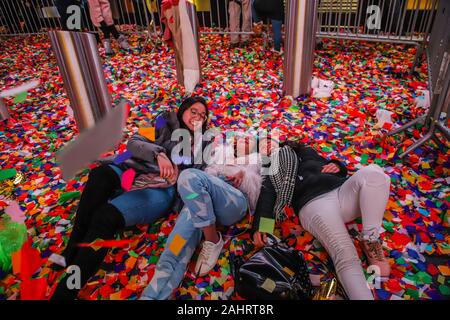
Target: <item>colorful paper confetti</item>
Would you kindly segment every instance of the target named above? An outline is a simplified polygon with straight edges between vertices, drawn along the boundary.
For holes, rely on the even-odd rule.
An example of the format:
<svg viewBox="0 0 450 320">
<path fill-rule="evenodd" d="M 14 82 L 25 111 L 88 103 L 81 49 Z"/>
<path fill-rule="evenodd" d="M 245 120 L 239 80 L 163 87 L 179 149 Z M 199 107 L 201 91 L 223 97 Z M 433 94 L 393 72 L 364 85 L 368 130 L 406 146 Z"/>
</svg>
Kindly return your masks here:
<svg viewBox="0 0 450 320">
<path fill-rule="evenodd" d="M 375 128 L 377 121 L 376 112 L 380 109 L 392 112 L 392 130 L 423 114 L 425 110 L 416 104 L 417 90 L 427 87 L 427 63 L 423 64 L 413 76 L 408 73 L 416 52 L 416 47 L 384 43 L 356 42 L 324 39 L 322 49 L 315 51 L 314 76 L 334 82 L 333 91 L 328 99 L 305 97 L 296 99 L 282 98 L 282 58 L 264 50 L 262 37 L 256 36 L 248 47 L 229 50 L 223 36 L 209 34 L 201 36 L 202 81 L 194 93 L 206 97 L 210 111 L 210 126 L 228 129 L 278 128 L 284 137 L 296 137 L 315 148 L 323 156 L 345 162 L 351 174 L 364 165 L 379 163 L 390 177 L 392 186 L 381 235 L 392 269 L 389 279 L 381 283 L 375 298 L 394 300 L 423 299 L 448 299 L 448 283 L 450 275 L 448 222 L 449 190 L 449 146 L 440 150 L 426 143 L 402 161 L 397 155 L 421 135 L 420 127 L 392 137 L 385 137 L 387 127 Z M 55 163 L 55 153 L 79 134 L 76 125 L 67 110 L 69 102 L 46 35 L 5 38 L 0 58 L 0 91 L 8 90 L 38 77 L 41 84 L 29 92 L 26 100 L 13 105 L 14 95 L 4 99 L 9 108 L 10 119 L 0 124 L 0 172 L 12 168 L 26 174 L 26 181 L 15 188 L 14 196 L 24 213 L 26 225 L 33 243 L 43 261 L 54 253 L 61 254 L 71 232 L 81 192 L 86 184 L 89 171 L 97 165 L 92 163 L 70 180 L 61 179 L 61 168 Z M 130 115 L 123 131 L 124 141 L 113 151 L 117 154 L 126 152 L 126 140 L 140 128 L 148 127 L 153 119 L 163 110 L 174 111 L 184 98 L 184 89 L 177 85 L 173 51 L 162 44 L 152 52 L 148 50 L 139 55 L 118 51 L 116 55 L 103 61 L 103 69 L 114 104 L 124 97 L 130 102 Z M 138 230 L 121 232 L 118 239 L 130 241 L 125 245 L 112 247 L 104 262 L 105 267 L 94 276 L 80 294 L 81 299 L 137 299 L 152 277 L 156 265 L 176 220 L 177 214 L 169 214 L 151 225 L 137 226 Z M 248 218 L 222 231 L 224 235 L 236 237 L 226 243 L 217 264 L 207 277 L 195 278 L 193 270 L 195 259 L 191 262 L 181 285 L 175 291 L 175 299 L 240 299 L 233 293 L 234 283 L 231 273 L 230 260 L 239 256 L 249 257 L 254 251 L 249 233 L 245 232 L 250 223 Z M 284 238 L 294 249 L 312 252 L 325 262 L 329 260 L 328 254 L 313 236 L 301 228 L 295 213 L 289 219 L 276 226 L 274 233 Z M 21 287 L 20 272 L 0 273 L 0 300 L 28 297 L 27 286 Z M 305 255 L 312 273 L 325 277 L 313 255 Z M 145 41 L 136 35 L 130 35 L 130 44 L 136 45 Z M 50 278 L 56 275 L 44 266 L 42 273 Z M 368 267 L 365 257 L 359 252 L 363 267 Z M 9 205 L 0 198 L 0 211 Z M 360 230 L 362 221 L 354 221 L 353 225 Z M 16 267 L 22 264 L 13 257 Z M 157 120 L 154 126 L 161 128 Z"/>
</svg>

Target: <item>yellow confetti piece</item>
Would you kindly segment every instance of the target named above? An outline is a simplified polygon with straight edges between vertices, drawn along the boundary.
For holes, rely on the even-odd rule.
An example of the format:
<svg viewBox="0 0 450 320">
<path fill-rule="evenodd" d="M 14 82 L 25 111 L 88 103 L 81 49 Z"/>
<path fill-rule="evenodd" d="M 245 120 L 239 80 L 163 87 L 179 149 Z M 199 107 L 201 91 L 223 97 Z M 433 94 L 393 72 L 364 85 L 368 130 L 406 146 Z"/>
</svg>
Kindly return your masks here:
<svg viewBox="0 0 450 320">
<path fill-rule="evenodd" d="M 296 275 L 295 274 L 292 270 L 287 267 L 284 267 L 283 270 L 284 272 L 288 274 L 288 275 L 292 277 L 292 276 Z"/>
<path fill-rule="evenodd" d="M 427 169 L 431 168 L 429 163 L 428 162 L 424 162 L 423 164 L 422 162 L 422 167 L 423 169 Z"/>
<path fill-rule="evenodd" d="M 143 127 L 138 129 L 138 134 L 139 134 L 145 137 L 151 141 L 155 141 L 155 128 L 153 127 L 143 128 Z"/>
<path fill-rule="evenodd" d="M 121 293 L 121 291 L 117 292 L 113 294 L 110 295 L 110 300 L 122 300 Z"/>
<path fill-rule="evenodd" d="M 186 240 L 178 234 L 176 234 L 173 239 L 169 246 L 169 250 L 174 254 L 177 256 L 178 256 L 181 250 L 185 244 L 186 242 Z"/>
<path fill-rule="evenodd" d="M 261 216 L 259 227 L 259 232 L 264 233 L 268 233 L 273 234 L 275 225 L 275 220 L 273 219 L 262 217 Z"/>
<path fill-rule="evenodd" d="M 271 279 L 270 278 L 266 278 L 266 279 L 262 285 L 260 286 L 264 289 L 270 293 L 272 293 L 276 287 L 276 283 Z"/>
</svg>

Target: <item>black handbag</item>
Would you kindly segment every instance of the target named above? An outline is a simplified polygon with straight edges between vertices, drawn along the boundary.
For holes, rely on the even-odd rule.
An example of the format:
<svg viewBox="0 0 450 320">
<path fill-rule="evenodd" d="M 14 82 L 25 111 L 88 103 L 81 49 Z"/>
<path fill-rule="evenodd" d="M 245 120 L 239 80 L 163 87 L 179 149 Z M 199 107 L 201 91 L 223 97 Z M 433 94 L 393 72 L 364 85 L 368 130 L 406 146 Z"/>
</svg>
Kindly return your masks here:
<svg viewBox="0 0 450 320">
<path fill-rule="evenodd" d="M 258 251 L 244 263 L 241 257 L 231 263 L 233 274 L 235 281 L 235 291 L 240 297 L 251 300 L 303 300 L 312 299 L 314 292 L 309 276 L 307 265 L 301 253 L 296 251 L 285 244 L 279 241 L 275 237 L 268 235 L 272 243 Z"/>
</svg>

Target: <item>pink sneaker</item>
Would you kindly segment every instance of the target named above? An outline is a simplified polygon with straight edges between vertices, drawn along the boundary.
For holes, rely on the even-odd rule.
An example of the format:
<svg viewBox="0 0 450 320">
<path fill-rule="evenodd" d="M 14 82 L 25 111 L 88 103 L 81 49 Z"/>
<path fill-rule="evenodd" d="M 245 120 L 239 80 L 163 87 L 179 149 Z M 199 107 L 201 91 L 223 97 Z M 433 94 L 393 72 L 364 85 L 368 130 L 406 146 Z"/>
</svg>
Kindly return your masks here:
<svg viewBox="0 0 450 320">
<path fill-rule="evenodd" d="M 361 240 L 360 243 L 361 247 L 369 262 L 369 265 L 377 265 L 380 269 L 380 277 L 388 277 L 390 274 L 390 267 L 388 259 L 385 257 L 381 242 L 380 240 L 372 241 L 365 240 Z"/>
</svg>

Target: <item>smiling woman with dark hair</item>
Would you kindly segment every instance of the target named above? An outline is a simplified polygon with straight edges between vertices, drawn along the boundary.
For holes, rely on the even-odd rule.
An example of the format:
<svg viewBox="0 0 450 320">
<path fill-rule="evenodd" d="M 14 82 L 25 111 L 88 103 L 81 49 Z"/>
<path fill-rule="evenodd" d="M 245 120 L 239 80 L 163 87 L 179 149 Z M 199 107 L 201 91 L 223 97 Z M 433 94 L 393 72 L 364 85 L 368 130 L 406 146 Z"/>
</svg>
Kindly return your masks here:
<svg viewBox="0 0 450 320">
<path fill-rule="evenodd" d="M 173 132 L 178 129 L 187 129 L 192 136 L 197 126 L 201 126 L 203 132 L 207 129 L 208 109 L 206 101 L 200 97 L 191 97 L 184 101 L 177 112 L 164 112 L 155 120 L 156 128 L 155 141 L 151 141 L 146 137 L 137 133 L 128 140 L 127 149 L 131 154 L 131 158 L 119 164 L 108 161 L 104 164 L 92 170 L 81 197 L 69 242 L 63 254 L 67 266 L 76 265 L 81 269 L 81 286 L 85 285 L 91 276 L 96 273 L 108 251 L 105 247 L 97 251 L 88 247 L 79 247 L 79 243 L 90 243 L 98 239 L 108 240 L 114 239 L 114 235 L 124 228 L 140 224 L 150 224 L 170 212 L 170 208 L 176 198 L 176 189 L 175 185 L 178 178 L 178 173 L 187 168 L 204 169 L 204 164 L 195 164 L 183 163 L 176 166 L 169 158 L 172 150 L 178 142 L 171 140 Z M 69 289 L 66 282 L 69 275 L 66 274 L 58 285 L 52 299 L 57 300 L 75 299 L 78 293 L 76 289 Z M 128 192 L 122 188 L 122 175 L 127 169 L 132 169 L 137 173 L 131 188 Z M 203 142 L 202 151 L 206 146 L 208 142 Z"/>
<path fill-rule="evenodd" d="M 166 246 L 157 264 L 153 278 L 142 294 L 141 300 L 162 300 L 170 298 L 174 290 L 182 280 L 188 264 L 195 250 L 204 238 L 196 264 L 195 271 L 198 276 L 206 276 L 216 264 L 224 244 L 221 233 L 216 230 L 216 225 L 229 226 L 241 220 L 245 215 L 248 209 L 253 212 L 259 195 L 262 178 L 260 173 L 261 163 L 259 156 L 256 152 L 256 139 L 251 136 L 242 136 L 237 138 L 237 145 L 227 144 L 216 144 L 212 157 L 204 171 L 193 169 L 184 170 L 180 175 L 178 183 L 178 191 L 184 203 L 184 207 L 177 219 L 176 225 L 167 239 Z M 237 148 L 237 157 L 234 155 Z"/>
<path fill-rule="evenodd" d="M 347 169 L 340 161 L 334 160 L 328 161 L 322 157 L 313 149 L 307 146 L 293 142 L 283 143 L 280 148 L 270 141 L 261 143 L 268 146 L 261 151 L 270 156 L 272 165 L 270 175 L 265 178 L 255 213 L 253 239 L 256 246 L 261 247 L 266 244 L 266 234 L 258 231 L 261 217 L 279 220 L 284 218 L 284 212 L 286 205 L 298 213 L 302 226 L 316 237 L 329 253 L 334 263 L 338 277 L 350 299 L 372 300 L 373 296 L 367 284 L 360 261 L 352 240 L 349 235 L 345 224 L 361 216 L 363 229 L 360 238 L 361 247 L 368 259 L 369 264 L 377 266 L 381 277 L 389 277 L 390 270 L 389 261 L 385 258 L 379 233 L 389 195 L 390 179 L 378 165 L 371 165 L 362 168 L 350 177 L 347 176 Z"/>
</svg>

